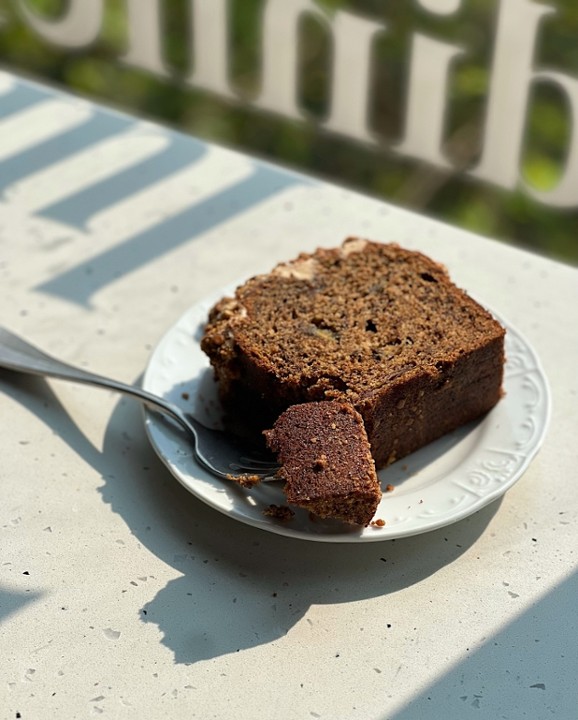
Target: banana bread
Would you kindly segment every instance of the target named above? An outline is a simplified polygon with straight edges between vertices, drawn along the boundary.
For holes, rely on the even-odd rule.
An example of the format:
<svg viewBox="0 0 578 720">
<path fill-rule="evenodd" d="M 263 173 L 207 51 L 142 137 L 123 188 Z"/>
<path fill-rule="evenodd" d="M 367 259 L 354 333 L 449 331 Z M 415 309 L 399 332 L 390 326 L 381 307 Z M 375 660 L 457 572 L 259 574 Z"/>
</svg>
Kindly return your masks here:
<svg viewBox="0 0 578 720">
<path fill-rule="evenodd" d="M 276 418 L 292 404 L 334 399 L 353 405 L 363 418 L 375 463 L 379 469 L 489 411 L 501 397 L 504 356 L 504 329 L 485 309 L 452 283 L 445 268 L 422 254 L 396 246 L 349 237 L 339 248 L 318 250 L 277 266 L 268 274 L 253 277 L 236 290 L 234 298 L 224 298 L 212 308 L 201 344 L 211 361 L 226 409 L 242 411 L 244 424 L 252 413 L 260 429 L 271 427 Z"/>
<path fill-rule="evenodd" d="M 279 416 L 272 430 L 264 431 L 268 446 L 277 456 L 281 464 L 278 476 L 285 481 L 284 490 L 289 504 L 309 510 L 317 517 L 338 519 L 351 524 L 368 525 L 373 518 L 381 497 L 381 491 L 362 418 L 352 406 L 338 401 L 322 401 L 294 405 Z"/>
</svg>

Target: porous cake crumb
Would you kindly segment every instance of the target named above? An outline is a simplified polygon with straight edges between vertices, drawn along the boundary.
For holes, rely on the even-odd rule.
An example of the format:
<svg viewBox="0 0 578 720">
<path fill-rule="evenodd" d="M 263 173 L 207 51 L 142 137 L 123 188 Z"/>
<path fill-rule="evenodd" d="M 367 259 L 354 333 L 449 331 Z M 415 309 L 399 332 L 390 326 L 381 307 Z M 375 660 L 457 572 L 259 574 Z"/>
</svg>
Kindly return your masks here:
<svg viewBox="0 0 578 720">
<path fill-rule="evenodd" d="M 489 411 L 501 397 L 505 331 L 490 313 L 452 283 L 445 268 L 419 252 L 410 251 L 395 245 L 350 238 L 339 248 L 321 249 L 277 266 L 268 274 L 254 277 L 237 289 L 234 298 L 225 298 L 212 309 L 201 344 L 214 369 L 223 403 L 231 415 L 241 410 L 243 426 L 249 425 L 249 413 L 260 430 L 271 426 L 280 413 L 292 405 L 314 401 L 338 400 L 353 406 L 362 416 L 374 460 L 379 469 Z M 315 459 L 322 465 L 324 460 L 319 453 Z"/>
<path fill-rule="evenodd" d="M 278 476 L 285 481 L 284 490 L 289 504 L 306 509 L 318 517 L 338 519 L 348 523 L 365 526 L 372 520 L 381 497 L 381 491 L 362 418 L 351 405 L 335 401 L 323 401 L 293 405 L 279 417 L 272 429 L 265 432 L 267 444 L 277 456 L 281 465 Z"/>
</svg>

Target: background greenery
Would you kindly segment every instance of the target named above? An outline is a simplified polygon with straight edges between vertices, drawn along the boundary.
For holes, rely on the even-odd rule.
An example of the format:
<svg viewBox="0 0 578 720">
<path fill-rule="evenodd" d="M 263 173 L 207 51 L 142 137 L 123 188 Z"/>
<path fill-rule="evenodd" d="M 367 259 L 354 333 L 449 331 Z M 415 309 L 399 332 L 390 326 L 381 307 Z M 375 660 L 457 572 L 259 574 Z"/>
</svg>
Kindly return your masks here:
<svg viewBox="0 0 578 720">
<path fill-rule="evenodd" d="M 117 60 L 126 50 L 126 21 L 124 0 L 107 0 L 103 31 L 95 45 L 74 53 L 51 46 L 26 27 L 10 0 L 0 0 L 6 23 L 0 29 L 0 64 L 69 88 L 81 94 L 188 132 L 321 177 L 452 223 L 578 265 L 578 209 L 562 210 L 537 204 L 522 192 L 511 192 L 455 174 L 450 174 L 389 152 L 387 147 L 366 149 L 353 141 L 331 135 L 318 126 L 327 109 L 329 41 L 324 27 L 312 17 L 303 21 L 301 36 L 301 100 L 311 119 L 298 123 L 251 108 L 250 101 L 260 86 L 260 17 L 265 0 L 231 0 L 231 81 L 247 101 L 234 105 L 183 84 L 190 71 L 189 0 L 164 0 L 163 9 L 165 56 L 172 78 L 159 79 L 143 71 L 125 67 Z M 475 164 L 479 154 L 498 0 L 462 0 L 461 10 L 449 18 L 431 15 L 409 0 L 317 0 L 329 10 L 346 9 L 388 25 L 389 32 L 377 42 L 371 125 L 392 145 L 402 134 L 404 89 L 411 36 L 416 31 L 467 47 L 469 53 L 457 66 L 451 89 L 447 152 L 463 170 Z M 532 184 L 544 190 L 556 184 L 563 166 L 564 154 L 572 129 L 564 100 L 555 88 L 540 84 L 532 93 L 522 174 Z M 578 77 L 578 3 L 573 0 L 557 0 L 557 14 L 545 24 L 538 48 L 540 63 Z M 67 9 L 67 0 L 27 0 L 27 5 L 48 18 L 56 18 Z"/>
</svg>

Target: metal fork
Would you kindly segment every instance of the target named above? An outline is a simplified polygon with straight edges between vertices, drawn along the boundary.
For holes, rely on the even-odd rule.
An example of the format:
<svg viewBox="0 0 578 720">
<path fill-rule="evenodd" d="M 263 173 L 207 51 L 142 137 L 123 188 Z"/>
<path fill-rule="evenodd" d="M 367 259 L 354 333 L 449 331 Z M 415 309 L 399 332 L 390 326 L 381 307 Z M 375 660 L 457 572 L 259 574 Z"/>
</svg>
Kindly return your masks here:
<svg viewBox="0 0 578 720">
<path fill-rule="evenodd" d="M 0 327 L 0 366 L 14 371 L 50 377 L 109 389 L 137 399 L 152 409 L 170 417 L 189 433 L 193 439 L 193 448 L 195 457 L 201 465 L 217 477 L 249 487 L 263 480 L 273 480 L 278 466 L 272 458 L 250 449 L 247 442 L 229 433 L 208 428 L 173 403 L 139 388 L 80 369 L 56 359 L 33 346 L 7 329 Z"/>
</svg>

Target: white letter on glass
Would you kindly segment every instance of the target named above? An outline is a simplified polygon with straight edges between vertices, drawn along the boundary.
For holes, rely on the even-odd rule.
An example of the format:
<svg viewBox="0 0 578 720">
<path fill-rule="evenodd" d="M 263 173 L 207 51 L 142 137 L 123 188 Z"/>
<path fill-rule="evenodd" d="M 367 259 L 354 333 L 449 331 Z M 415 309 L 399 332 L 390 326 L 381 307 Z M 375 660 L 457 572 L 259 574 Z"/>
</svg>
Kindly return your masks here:
<svg viewBox="0 0 578 720">
<path fill-rule="evenodd" d="M 145 70 L 162 77 L 168 77 L 169 73 L 162 58 L 162 45 L 161 18 L 159 0 L 126 0 L 128 15 L 128 40 L 129 50 L 121 59 L 125 64 Z"/>
<path fill-rule="evenodd" d="M 521 152 L 527 107 L 529 88 L 533 78 L 532 66 L 536 36 L 541 20 L 547 15 L 553 12 L 552 8 L 523 0 L 506 0 L 501 3 L 491 76 L 483 151 L 480 163 L 471 173 L 475 177 L 512 189 L 518 184 Z"/>
<path fill-rule="evenodd" d="M 16 7 L 32 29 L 45 40 L 55 45 L 67 48 L 81 48 L 95 41 L 101 29 L 103 9 L 101 0 L 71 0 L 67 12 L 55 20 L 46 20 L 30 9 L 24 0 L 17 0 Z"/>
<path fill-rule="evenodd" d="M 460 48 L 416 33 L 412 42 L 411 61 L 409 75 L 406 107 L 405 136 L 402 142 L 394 149 L 398 152 L 448 169 L 452 166 L 442 153 L 445 118 L 448 95 L 448 80 L 449 68 L 453 60 L 464 51 Z"/>
<path fill-rule="evenodd" d="M 384 25 L 348 14 L 339 12 L 333 24 L 334 38 L 334 61 L 332 71 L 332 84 L 330 114 L 328 120 L 322 125 L 325 129 L 367 142 L 375 142 L 368 129 L 369 98 L 371 71 L 371 48 L 375 36 L 386 29 Z"/>
<path fill-rule="evenodd" d="M 230 89 L 228 78 L 228 0 L 191 0 L 191 14 L 193 22 L 192 34 L 193 71 L 187 79 L 188 84 L 231 98 L 235 98 Z"/>
</svg>

